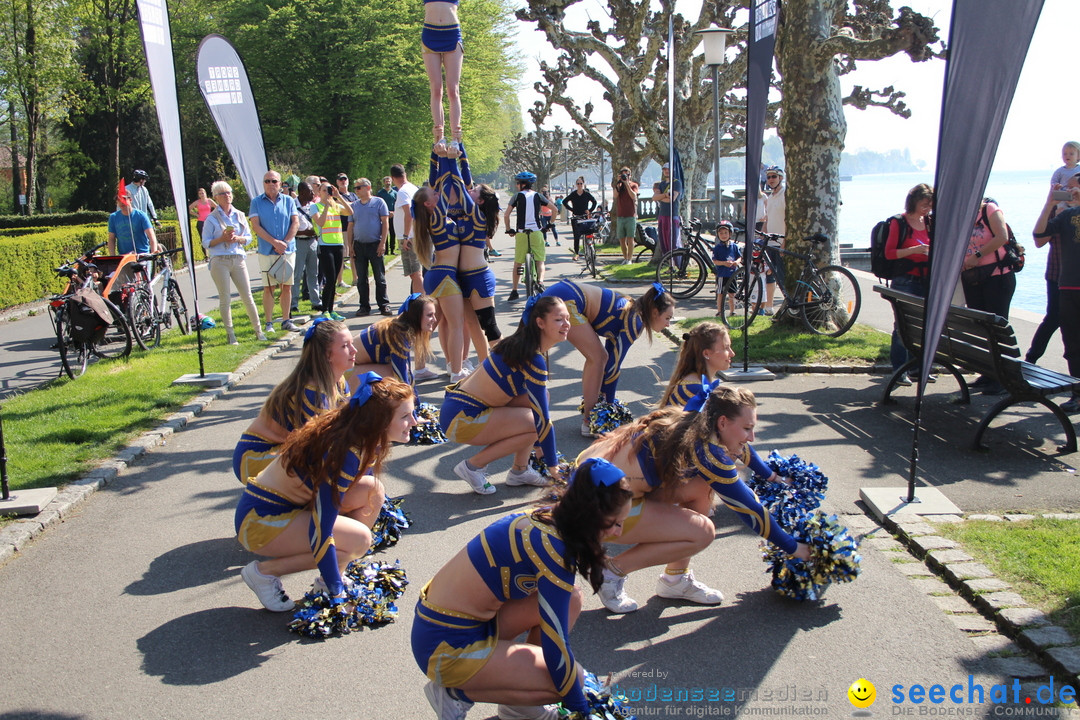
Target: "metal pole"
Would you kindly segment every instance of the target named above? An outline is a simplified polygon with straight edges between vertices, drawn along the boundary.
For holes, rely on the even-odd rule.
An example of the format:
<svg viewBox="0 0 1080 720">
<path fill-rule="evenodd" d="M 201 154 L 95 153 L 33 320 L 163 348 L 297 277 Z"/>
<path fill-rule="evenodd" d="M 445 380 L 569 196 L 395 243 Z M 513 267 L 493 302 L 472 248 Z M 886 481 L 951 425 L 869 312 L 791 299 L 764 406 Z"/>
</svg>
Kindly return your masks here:
<svg viewBox="0 0 1080 720">
<path fill-rule="evenodd" d="M 722 195 L 720 188 L 721 132 L 721 127 L 719 111 L 718 65 L 712 65 L 712 72 L 714 111 L 714 138 L 715 146 L 714 169 L 714 177 L 716 197 L 716 214 L 715 221 L 718 225 L 722 218 Z"/>
<path fill-rule="evenodd" d="M 7 468 L 6 447 L 3 439 L 2 416 L 0 416 L 0 486 L 2 486 L 2 499 L 6 501 L 10 500 L 10 492 L 9 488 Z"/>
<path fill-rule="evenodd" d="M 605 163 L 605 157 L 606 153 L 604 148 L 601 145 L 600 150 L 600 161 L 601 167 L 599 184 L 602 197 L 601 204 L 601 209 L 606 211 L 606 186 Z"/>
</svg>

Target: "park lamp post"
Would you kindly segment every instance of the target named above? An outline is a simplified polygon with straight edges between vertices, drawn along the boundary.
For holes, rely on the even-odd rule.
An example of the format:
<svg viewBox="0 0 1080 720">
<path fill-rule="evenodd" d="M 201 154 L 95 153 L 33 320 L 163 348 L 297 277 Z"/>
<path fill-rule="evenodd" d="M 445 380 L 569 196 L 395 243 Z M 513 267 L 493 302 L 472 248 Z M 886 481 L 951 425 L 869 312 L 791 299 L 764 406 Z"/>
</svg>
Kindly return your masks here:
<svg viewBox="0 0 1080 720">
<path fill-rule="evenodd" d="M 600 147 L 600 176 L 599 187 L 602 195 L 601 204 L 601 210 L 606 209 L 606 188 L 605 165 L 605 158 L 606 152 L 602 145 Z M 609 132 L 612 127 L 612 123 L 603 122 L 593 123 L 593 128 L 602 136 L 606 138 Z"/>
<path fill-rule="evenodd" d="M 715 147 L 714 170 L 716 197 L 716 212 L 715 219 L 718 224 L 722 218 L 722 196 L 720 188 L 721 131 L 718 78 L 719 70 L 725 61 L 726 44 L 727 36 L 734 31 L 713 25 L 696 33 L 701 36 L 704 50 L 705 63 L 710 66 L 712 72 L 714 123 L 714 141 Z"/>
<path fill-rule="evenodd" d="M 564 134 L 561 140 L 561 145 L 563 150 L 564 160 L 564 182 L 563 191 L 566 192 L 568 177 L 568 152 L 570 145 L 570 136 Z"/>
</svg>

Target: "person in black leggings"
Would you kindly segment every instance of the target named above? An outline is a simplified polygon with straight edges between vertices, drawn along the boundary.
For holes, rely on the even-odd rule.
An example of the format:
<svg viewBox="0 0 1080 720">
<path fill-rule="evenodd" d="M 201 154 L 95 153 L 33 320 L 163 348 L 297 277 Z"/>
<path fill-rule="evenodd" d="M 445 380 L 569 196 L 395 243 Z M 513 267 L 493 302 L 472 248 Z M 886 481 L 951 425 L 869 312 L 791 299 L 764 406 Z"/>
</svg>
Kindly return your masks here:
<svg viewBox="0 0 1080 720">
<path fill-rule="evenodd" d="M 573 251 L 575 258 L 580 252 L 580 240 L 581 232 L 578 225 L 578 218 L 591 214 L 597 205 L 597 201 L 585 186 L 584 176 L 579 176 L 576 180 L 574 190 L 562 202 L 570 211 L 573 233 Z"/>
</svg>

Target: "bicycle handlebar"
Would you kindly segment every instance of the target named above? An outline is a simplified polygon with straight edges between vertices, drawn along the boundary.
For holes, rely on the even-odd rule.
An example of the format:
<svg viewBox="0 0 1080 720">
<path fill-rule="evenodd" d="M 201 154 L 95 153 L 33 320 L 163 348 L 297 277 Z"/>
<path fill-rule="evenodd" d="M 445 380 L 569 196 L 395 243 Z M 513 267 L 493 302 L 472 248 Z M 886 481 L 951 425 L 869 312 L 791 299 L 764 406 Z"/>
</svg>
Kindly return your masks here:
<svg viewBox="0 0 1080 720">
<path fill-rule="evenodd" d="M 184 247 L 180 247 L 169 250 L 160 251 L 157 253 L 147 253 L 138 255 L 136 259 L 141 262 L 141 261 L 157 259 L 157 258 L 175 254 L 183 251 Z"/>
</svg>

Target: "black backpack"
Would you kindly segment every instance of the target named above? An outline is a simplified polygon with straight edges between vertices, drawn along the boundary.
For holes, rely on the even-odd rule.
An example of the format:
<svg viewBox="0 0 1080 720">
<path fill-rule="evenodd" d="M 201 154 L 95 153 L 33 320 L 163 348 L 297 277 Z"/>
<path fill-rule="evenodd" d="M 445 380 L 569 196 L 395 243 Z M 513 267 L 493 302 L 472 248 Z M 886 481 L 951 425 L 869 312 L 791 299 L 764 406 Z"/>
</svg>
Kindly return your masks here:
<svg viewBox="0 0 1080 720">
<path fill-rule="evenodd" d="M 1010 225 L 1006 221 L 1005 226 L 1007 241 L 1002 247 L 1003 255 L 996 263 L 1001 267 L 1010 270 L 1015 273 L 1022 271 L 1026 262 L 1026 252 L 1025 247 L 1019 244 Z M 991 202 L 997 203 L 991 198 L 984 198 L 981 210 L 981 219 L 984 227 L 989 229 L 989 221 L 986 203 Z"/>
<path fill-rule="evenodd" d="M 901 246 L 911 233 L 911 229 L 903 215 L 899 214 L 886 219 L 876 224 L 872 230 L 870 252 L 871 270 L 878 279 L 889 280 L 907 273 L 912 268 L 912 262 L 905 258 L 888 259 L 885 254 L 885 248 L 890 230 L 891 222 L 895 220 L 900 223 L 899 231 L 900 237 L 897 246 Z"/>
</svg>

